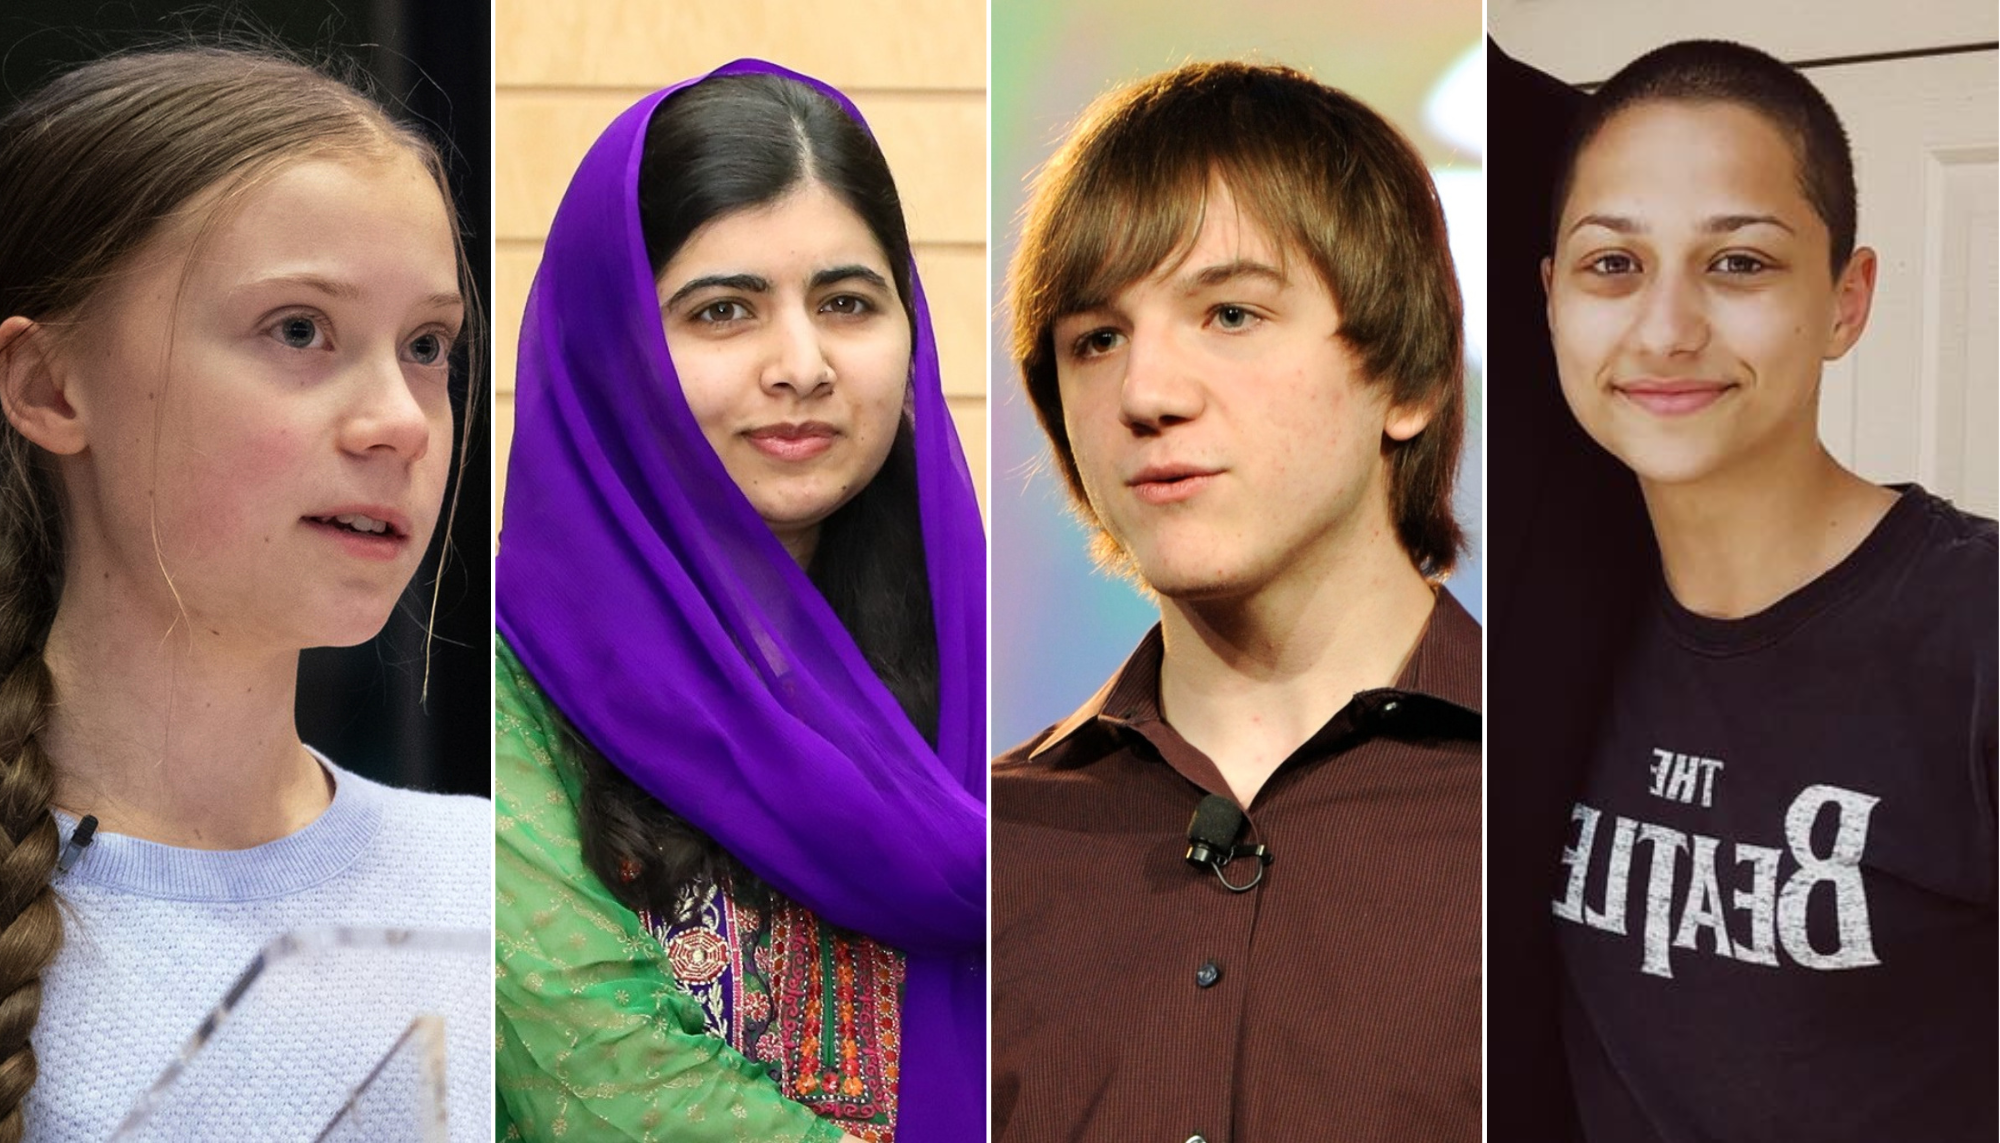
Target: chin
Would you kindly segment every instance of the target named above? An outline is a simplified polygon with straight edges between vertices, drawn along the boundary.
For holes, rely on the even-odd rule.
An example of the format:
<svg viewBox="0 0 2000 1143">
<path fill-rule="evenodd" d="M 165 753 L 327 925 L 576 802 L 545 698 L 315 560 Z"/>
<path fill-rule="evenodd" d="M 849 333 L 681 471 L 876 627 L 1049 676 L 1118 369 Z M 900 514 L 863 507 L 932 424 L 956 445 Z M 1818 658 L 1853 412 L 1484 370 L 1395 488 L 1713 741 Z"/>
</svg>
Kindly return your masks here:
<svg viewBox="0 0 2000 1143">
<path fill-rule="evenodd" d="M 1161 598 L 1184 602 L 1193 602 L 1234 597 L 1254 589 L 1257 580 L 1247 570 L 1217 562 L 1213 553 L 1152 551 L 1134 552 L 1101 535 L 1097 552 L 1099 565 Z"/>
<path fill-rule="evenodd" d="M 303 635 L 304 647 L 351 647 L 366 643 L 381 633 L 394 610 L 395 600 L 385 603 L 374 601 L 358 603 L 349 608 L 324 613 Z"/>
<path fill-rule="evenodd" d="M 1713 474 L 1719 466 L 1716 458 L 1706 450 L 1692 450 L 1652 446 L 1648 447 L 1609 449 L 1643 484 L 1676 485 L 1696 483 Z"/>
</svg>

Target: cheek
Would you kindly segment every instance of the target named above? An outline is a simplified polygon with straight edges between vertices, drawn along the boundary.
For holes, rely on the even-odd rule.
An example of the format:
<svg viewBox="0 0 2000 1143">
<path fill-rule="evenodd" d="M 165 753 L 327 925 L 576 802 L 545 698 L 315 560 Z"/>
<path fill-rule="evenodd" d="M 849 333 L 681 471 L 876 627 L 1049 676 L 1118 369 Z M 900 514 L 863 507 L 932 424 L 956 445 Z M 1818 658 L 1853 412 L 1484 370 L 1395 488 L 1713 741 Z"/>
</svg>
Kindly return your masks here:
<svg viewBox="0 0 2000 1143">
<path fill-rule="evenodd" d="M 1816 378 L 1821 365 L 1821 349 L 1824 343 L 1824 329 L 1816 329 L 1810 307 L 1774 294 L 1715 307 L 1714 327 L 1732 353 L 1765 377 L 1791 376 L 1807 373 Z"/>
<path fill-rule="evenodd" d="M 249 424 L 239 421 L 204 439 L 163 437 L 155 502 L 162 539 L 190 557 L 230 549 L 235 543 L 268 541 L 289 522 L 286 511 L 304 509 L 286 498 L 287 491 L 298 488 L 307 461 L 305 436 L 287 427 Z"/>
<path fill-rule="evenodd" d="M 1098 467 L 1109 464 L 1110 445 L 1116 441 L 1116 434 L 1126 434 L 1114 403 L 1104 398 L 1111 390 L 1109 385 L 1084 384 L 1080 380 L 1059 376 L 1058 394 L 1061 405 L 1064 429 L 1078 472 L 1087 487 L 1100 483 L 1096 478 Z"/>
<path fill-rule="evenodd" d="M 895 346 L 890 346 L 857 364 L 857 372 L 849 374 L 849 395 L 854 404 L 857 427 L 865 429 L 871 436 L 892 435 L 900 421 L 909 392 L 909 357 L 907 352 L 895 352 Z"/>
<path fill-rule="evenodd" d="M 1628 317 L 1615 301 L 1588 297 L 1558 288 L 1548 308 L 1550 341 L 1562 390 L 1572 403 L 1588 391 L 1611 358 L 1621 330 L 1628 324 Z"/>
<path fill-rule="evenodd" d="M 674 364 L 685 400 L 694 419 L 706 438 L 713 444 L 729 437 L 735 428 L 740 410 L 748 395 L 755 391 L 755 383 L 750 364 L 726 347 L 698 345 L 677 350 L 670 344 Z"/>
</svg>

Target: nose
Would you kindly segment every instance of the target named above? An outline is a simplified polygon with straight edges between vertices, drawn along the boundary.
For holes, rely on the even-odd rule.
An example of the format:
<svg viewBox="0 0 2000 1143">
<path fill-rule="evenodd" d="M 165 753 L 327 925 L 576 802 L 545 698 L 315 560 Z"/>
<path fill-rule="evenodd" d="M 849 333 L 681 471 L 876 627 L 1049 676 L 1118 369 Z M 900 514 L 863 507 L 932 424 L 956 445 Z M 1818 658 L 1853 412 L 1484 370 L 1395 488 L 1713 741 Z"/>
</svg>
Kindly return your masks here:
<svg viewBox="0 0 2000 1143">
<path fill-rule="evenodd" d="M 834 369 L 822 340 L 822 332 L 813 322 L 810 314 L 801 311 L 788 313 L 772 325 L 767 357 L 760 378 L 760 385 L 767 393 L 778 394 L 789 392 L 793 397 L 802 398 L 813 396 L 832 386 L 835 379 Z"/>
<path fill-rule="evenodd" d="M 1167 332 L 1138 326 L 1131 331 L 1124 355 L 1125 367 L 1120 392 L 1120 415 L 1125 425 L 1144 436 L 1198 416 L 1205 406 L 1205 392 L 1186 346 L 1177 346 Z"/>
<path fill-rule="evenodd" d="M 411 463 L 425 456 L 431 446 L 432 427 L 430 411 L 416 388 L 421 385 L 439 386 L 438 401 L 448 401 L 438 380 L 409 377 L 393 348 L 357 364 L 352 401 L 340 428 L 340 445 L 346 451 L 355 455 L 389 454 Z"/>
<path fill-rule="evenodd" d="M 1653 356 L 1665 358 L 1698 352 L 1705 347 L 1709 332 L 1704 309 L 1700 282 L 1692 274 L 1667 270 L 1656 276 L 1642 296 L 1640 307 L 1635 315 L 1632 336 L 1635 347 Z"/>
</svg>

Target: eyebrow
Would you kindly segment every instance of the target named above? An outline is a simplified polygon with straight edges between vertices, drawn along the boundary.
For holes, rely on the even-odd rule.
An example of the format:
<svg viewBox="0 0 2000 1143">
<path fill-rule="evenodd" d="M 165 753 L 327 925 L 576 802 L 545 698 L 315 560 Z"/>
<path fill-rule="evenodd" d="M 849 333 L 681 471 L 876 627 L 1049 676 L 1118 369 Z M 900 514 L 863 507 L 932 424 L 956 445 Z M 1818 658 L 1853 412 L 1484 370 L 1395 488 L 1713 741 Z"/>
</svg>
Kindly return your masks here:
<svg viewBox="0 0 2000 1143">
<path fill-rule="evenodd" d="M 1713 216 L 1703 221 L 1701 231 L 1710 234 L 1728 233 L 1755 225 L 1771 225 L 1790 233 L 1796 233 L 1793 227 L 1776 216 L 1767 214 L 1730 214 Z M 1645 234 L 1649 228 L 1641 221 L 1625 216 L 1601 214 L 1587 214 L 1578 219 L 1567 232 L 1572 234 L 1588 225 L 1594 225 L 1620 233 Z"/>
<path fill-rule="evenodd" d="M 1278 269 L 1268 264 L 1248 259 L 1239 259 L 1234 261 L 1209 266 L 1182 279 L 1182 292 L 1190 294 L 1245 278 L 1265 280 L 1280 287 L 1288 285 L 1288 278 Z"/>
<path fill-rule="evenodd" d="M 839 282 L 858 279 L 880 289 L 889 289 L 888 284 L 881 274 L 866 266 L 858 264 L 851 264 L 827 269 L 816 272 L 810 280 L 810 288 L 817 289 Z"/>
<path fill-rule="evenodd" d="M 723 288 L 758 294 L 771 292 L 771 284 L 769 280 L 757 275 L 739 273 L 707 275 L 690 280 L 674 292 L 662 305 L 662 309 L 671 308 L 686 296 L 699 290 L 710 288 Z"/>
<path fill-rule="evenodd" d="M 671 308 L 687 295 L 702 289 L 713 288 L 731 289 L 754 294 L 767 294 L 773 289 L 770 280 L 756 274 L 736 273 L 707 275 L 690 280 L 674 292 L 662 305 L 662 309 Z M 881 273 L 860 264 L 833 267 L 815 272 L 808 282 L 809 289 L 817 290 L 831 284 L 858 279 L 884 291 L 890 288 Z"/>
<path fill-rule="evenodd" d="M 310 289 L 337 300 L 348 301 L 361 300 L 364 290 L 354 283 L 313 274 L 287 274 L 258 279 L 247 284 L 247 288 L 262 288 L 274 285 L 298 286 Z M 457 291 L 433 293 L 419 301 L 421 305 L 434 308 L 465 307 L 464 297 Z"/>
</svg>

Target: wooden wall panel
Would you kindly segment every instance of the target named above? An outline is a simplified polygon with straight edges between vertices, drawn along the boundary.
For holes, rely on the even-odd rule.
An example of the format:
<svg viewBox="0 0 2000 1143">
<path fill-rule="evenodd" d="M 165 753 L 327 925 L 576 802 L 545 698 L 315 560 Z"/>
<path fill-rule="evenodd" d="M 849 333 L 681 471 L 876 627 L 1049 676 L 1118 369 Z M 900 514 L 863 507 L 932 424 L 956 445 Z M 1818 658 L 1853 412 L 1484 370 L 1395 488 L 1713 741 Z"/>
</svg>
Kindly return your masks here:
<svg viewBox="0 0 2000 1143">
<path fill-rule="evenodd" d="M 620 86 L 646 88 L 709 69 L 742 56 L 758 56 L 832 83 L 842 89 L 983 89 L 986 51 L 984 4 L 939 3 L 934 0 L 846 0 L 836 5 L 803 5 L 794 0 L 732 0 L 731 4 L 663 3 L 658 0 L 569 0 L 561 5 L 500 0 L 496 28 L 496 73 L 500 86 Z"/>
<path fill-rule="evenodd" d="M 968 170 L 983 172 L 985 160 L 984 96 L 955 94 L 932 98 L 922 93 L 863 96 L 855 100 L 877 137 L 897 179 L 913 241 L 983 244 L 985 231 L 984 189 L 961 175 Z M 607 124 L 646 93 L 642 90 L 592 93 L 503 92 L 496 103 L 496 130 L 502 142 L 497 157 L 495 232 L 502 239 L 542 239 L 578 161 Z"/>
</svg>

